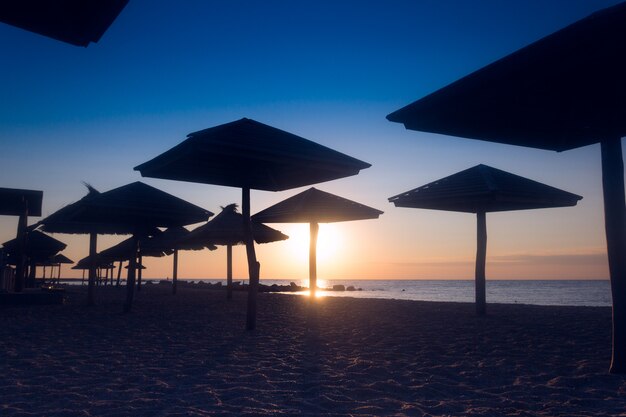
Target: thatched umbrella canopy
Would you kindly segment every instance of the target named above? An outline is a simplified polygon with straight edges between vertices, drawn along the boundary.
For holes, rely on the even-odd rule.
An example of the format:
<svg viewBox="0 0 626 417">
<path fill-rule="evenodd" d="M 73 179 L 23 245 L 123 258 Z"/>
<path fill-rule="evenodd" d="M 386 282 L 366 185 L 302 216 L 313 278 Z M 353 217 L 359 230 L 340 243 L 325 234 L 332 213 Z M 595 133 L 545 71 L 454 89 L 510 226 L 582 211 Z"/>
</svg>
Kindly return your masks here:
<svg viewBox="0 0 626 417">
<path fill-rule="evenodd" d="M 402 123 L 409 129 L 557 151 L 563 151 L 600 142 L 601 146 L 605 221 L 613 303 L 613 346 L 611 372 L 626 373 L 626 249 L 626 206 L 621 138 L 626 136 L 626 77 L 626 2 L 595 13 L 459 80 L 387 116 L 389 120 Z"/>
<path fill-rule="evenodd" d="M 317 237 L 319 229 L 319 223 L 329 223 L 358 220 L 376 219 L 384 212 L 315 188 L 311 188 L 280 202 L 252 216 L 253 221 L 268 223 L 310 223 L 309 280 L 310 295 L 314 296 L 317 288 L 316 257 Z"/>
<path fill-rule="evenodd" d="M 64 255 L 59 253 L 52 258 L 53 265 L 56 265 L 58 269 L 57 280 L 57 284 L 60 284 L 61 272 L 61 265 L 64 264 L 72 264 L 75 262 L 70 259 Z"/>
<path fill-rule="evenodd" d="M 98 233 L 113 234 L 133 234 L 133 244 L 129 258 L 131 266 L 136 262 L 137 245 L 140 238 L 151 235 L 156 227 L 168 227 L 196 223 L 206 220 L 212 213 L 178 198 L 140 182 L 136 182 L 102 193 L 91 189 L 89 194 L 77 202 L 65 207 L 41 221 L 44 230 L 59 233 L 90 233 L 90 256 L 96 256 L 96 237 Z M 135 267 L 131 267 L 127 281 L 127 298 L 124 311 L 130 311 L 134 294 Z M 93 287 L 92 276 L 95 280 L 95 265 L 90 274 L 89 302 L 93 304 Z"/>
<path fill-rule="evenodd" d="M 97 42 L 127 4 L 128 0 L 87 1 L 81 0 L 46 1 L 36 0 L 6 0 L 0 3 L 0 21 L 42 35 L 78 46 L 87 47 L 90 42 Z"/>
<path fill-rule="evenodd" d="M 187 243 L 183 244 L 182 241 L 191 233 L 187 229 L 181 226 L 171 227 L 160 233 L 152 237 L 146 244 L 153 248 L 154 248 L 173 253 L 173 265 L 172 288 L 172 293 L 176 294 L 177 290 L 178 272 L 178 253 L 179 249 L 188 250 L 201 250 L 205 248 L 212 250 L 218 249 L 214 246 L 209 244 L 199 244 Z"/>
<path fill-rule="evenodd" d="M 92 281 L 91 277 L 91 273 L 92 269 L 95 271 L 93 279 L 93 283 L 95 284 L 96 280 L 100 278 L 102 269 L 109 270 L 114 268 L 114 264 L 110 260 L 102 258 L 97 253 L 96 256 L 89 255 L 79 260 L 71 269 L 83 271 L 83 283 L 85 276 L 85 271 L 89 271 L 90 275 L 88 283 Z"/>
<path fill-rule="evenodd" d="M 122 262 L 129 261 L 132 256 L 135 243 L 132 237 L 119 243 L 100 252 L 99 256 L 112 262 L 120 262 L 120 269 L 118 269 L 118 284 L 121 271 Z M 158 229 L 154 229 L 150 236 L 139 238 L 137 255 L 139 263 L 142 263 L 143 257 L 161 257 L 171 254 L 170 250 L 154 246 L 151 242 L 155 236 L 162 234 Z M 140 290 L 142 277 L 142 269 L 139 268 L 137 278 L 137 289 Z M 111 284 L 113 279 L 111 278 Z"/>
<path fill-rule="evenodd" d="M 582 197 L 526 178 L 484 165 L 478 165 L 388 199 L 397 207 L 404 207 L 475 213 L 477 214 L 477 251 L 475 277 L 476 312 L 480 315 L 486 314 L 486 285 L 485 270 L 487 237 L 486 222 L 486 212 L 493 212 L 575 206 Z"/>
<path fill-rule="evenodd" d="M 60 283 L 61 265 L 62 263 L 70 264 L 75 263 L 61 253 L 55 255 L 44 260 L 40 260 L 36 262 L 36 266 L 42 266 L 44 270 L 43 271 L 43 278 L 45 281 L 46 275 L 46 267 L 50 267 L 50 279 L 54 281 L 54 268 L 57 267 L 57 283 Z"/>
<path fill-rule="evenodd" d="M 46 267 L 50 263 L 50 259 L 59 252 L 65 249 L 67 245 L 60 241 L 39 231 L 34 230 L 27 233 L 25 251 L 23 252 L 30 270 L 28 281 L 28 286 L 34 286 L 36 277 L 36 266 L 44 266 L 44 277 Z M 17 265 L 21 262 L 20 251 L 20 239 L 16 238 L 2 244 L 8 256 L 8 262 L 13 265 Z"/>
<path fill-rule="evenodd" d="M 136 167 L 142 176 L 236 187 L 242 188 L 242 209 L 250 282 L 248 294 L 248 309 L 246 326 L 250 331 L 256 327 L 256 298 L 258 287 L 260 266 L 256 258 L 250 220 L 250 189 L 280 191 L 358 174 L 361 169 L 369 168 L 369 164 L 303 138 L 250 119 L 244 119 L 189 134 L 185 141 L 153 159 Z"/>
<path fill-rule="evenodd" d="M 38 262 L 42 262 L 48 260 L 58 253 L 66 248 L 66 244 L 58 240 L 39 231 L 36 230 L 28 232 L 28 239 L 26 247 L 26 255 L 31 261 Z M 13 259 L 15 259 L 18 252 L 19 240 L 16 238 L 3 243 L 2 245 L 9 256 Z"/>
<path fill-rule="evenodd" d="M 242 214 L 238 213 L 236 204 L 229 204 L 213 219 L 204 225 L 200 226 L 189 233 L 189 235 L 180 241 L 183 246 L 192 245 L 222 245 L 227 247 L 227 298 L 232 299 L 232 246 L 241 244 L 245 244 L 246 237 L 243 225 L 243 218 Z M 273 242 L 288 239 L 288 236 L 279 231 L 257 222 L 253 221 L 251 224 L 254 241 L 260 244 Z"/>
<path fill-rule="evenodd" d="M 27 241 L 27 222 L 28 216 L 41 216 L 41 211 L 43 195 L 43 191 L 5 188 L 0 188 L 0 215 L 19 216 L 16 238 L 17 240 L 17 246 L 14 256 L 16 260 L 16 277 L 14 290 L 18 292 L 22 291 L 24 285 L 24 281 L 26 257 L 25 253 Z"/>
</svg>

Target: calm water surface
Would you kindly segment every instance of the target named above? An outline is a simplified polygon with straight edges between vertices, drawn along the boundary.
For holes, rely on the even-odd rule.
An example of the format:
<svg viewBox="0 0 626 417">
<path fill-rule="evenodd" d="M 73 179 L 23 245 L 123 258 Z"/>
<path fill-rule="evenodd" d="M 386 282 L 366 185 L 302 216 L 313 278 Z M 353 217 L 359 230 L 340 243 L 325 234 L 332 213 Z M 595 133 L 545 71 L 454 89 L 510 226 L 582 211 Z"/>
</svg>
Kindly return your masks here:
<svg viewBox="0 0 626 417">
<path fill-rule="evenodd" d="M 487 303 L 494 303 L 575 306 L 611 306 L 610 281 L 586 280 L 531 280 L 509 280 L 505 281 L 493 280 L 487 280 Z M 326 288 L 338 284 L 346 287 L 351 286 L 362 289 L 362 291 L 319 291 L 322 296 L 346 296 L 364 298 L 377 298 L 411 300 L 457 302 L 474 302 L 474 282 L 470 280 L 330 280 L 325 282 Z M 288 285 L 290 280 L 260 280 L 264 285 Z M 208 282 L 225 282 L 225 280 L 213 280 L 209 279 Z M 306 286 L 306 281 L 295 283 Z"/>
</svg>

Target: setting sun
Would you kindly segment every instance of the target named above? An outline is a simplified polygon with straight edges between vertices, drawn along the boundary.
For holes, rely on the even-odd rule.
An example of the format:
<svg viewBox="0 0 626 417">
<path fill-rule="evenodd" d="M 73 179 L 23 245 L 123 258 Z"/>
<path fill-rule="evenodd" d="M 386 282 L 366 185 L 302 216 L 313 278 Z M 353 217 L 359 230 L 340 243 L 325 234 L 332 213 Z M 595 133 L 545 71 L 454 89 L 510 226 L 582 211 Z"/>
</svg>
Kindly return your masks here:
<svg viewBox="0 0 626 417">
<path fill-rule="evenodd" d="M 320 224 L 318 236 L 317 247 L 318 275 L 323 275 L 323 272 L 328 265 L 340 261 L 343 243 L 343 237 L 335 224 Z M 289 240 L 285 242 L 289 248 L 288 252 L 291 262 L 299 264 L 303 272 L 308 270 L 310 239 L 310 226 L 307 224 L 286 224 L 281 226 L 281 230 L 289 236 Z M 318 287 L 324 287 L 325 282 L 318 277 Z M 303 284 L 308 286 L 308 278 L 303 282 Z"/>
</svg>

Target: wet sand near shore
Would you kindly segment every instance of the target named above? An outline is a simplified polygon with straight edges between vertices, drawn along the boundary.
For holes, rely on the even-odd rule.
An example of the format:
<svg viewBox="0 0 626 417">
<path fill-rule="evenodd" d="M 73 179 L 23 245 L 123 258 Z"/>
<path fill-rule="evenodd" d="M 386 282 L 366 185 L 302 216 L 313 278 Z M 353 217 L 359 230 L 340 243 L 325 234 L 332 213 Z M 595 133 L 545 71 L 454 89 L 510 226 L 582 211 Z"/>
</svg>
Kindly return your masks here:
<svg viewBox="0 0 626 417">
<path fill-rule="evenodd" d="M 145 285 L 137 295 L 132 314 L 121 313 L 126 288 L 102 287 L 97 289 L 97 306 L 86 307 L 86 287 L 68 286 L 66 305 L 0 307 L 0 416 L 178 416 L 238 415 L 369 416 L 444 416 L 448 415 L 509 416 L 626 416 L 626 376 L 609 375 L 611 310 L 603 307 L 549 307 L 522 305 L 489 305 L 487 317 L 475 317 L 473 304 L 326 297 L 314 300 L 295 295 L 259 294 L 257 331 L 245 332 L 246 293 L 237 291 L 229 302 L 224 292 L 191 287 L 180 288 L 176 296 L 164 285 Z"/>
</svg>

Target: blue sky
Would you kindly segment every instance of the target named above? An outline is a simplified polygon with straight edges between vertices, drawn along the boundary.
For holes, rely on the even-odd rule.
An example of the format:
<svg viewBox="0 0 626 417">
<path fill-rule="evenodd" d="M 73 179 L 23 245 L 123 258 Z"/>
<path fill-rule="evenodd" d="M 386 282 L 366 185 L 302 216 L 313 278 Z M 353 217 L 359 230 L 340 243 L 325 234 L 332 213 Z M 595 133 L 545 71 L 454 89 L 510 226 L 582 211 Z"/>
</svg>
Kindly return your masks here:
<svg viewBox="0 0 626 417">
<path fill-rule="evenodd" d="M 481 67 L 599 9 L 618 3 L 606 0 L 547 0 L 503 1 L 499 0 L 349 1 L 131 1 L 98 43 L 82 49 L 0 23 L 1 78 L 3 82 L 0 104 L 0 187 L 43 189 L 45 215 L 84 196 L 83 180 L 104 191 L 142 178 L 132 168 L 182 141 L 187 133 L 246 117 L 281 128 L 373 164 L 358 176 L 318 185 L 322 189 L 386 211 L 379 221 L 339 225 L 346 246 L 337 256 L 346 262 L 318 266 L 321 273 L 333 278 L 361 278 L 370 270 L 385 271 L 393 278 L 471 277 L 475 241 L 473 216 L 394 208 L 386 198 L 482 162 L 585 196 L 577 208 L 489 215 L 489 277 L 522 277 L 529 274 L 540 278 L 561 277 L 569 261 L 577 265 L 584 259 L 592 279 L 606 275 L 600 178 L 599 148 L 592 146 L 561 154 L 407 131 L 384 118 L 389 113 Z M 240 201 L 238 189 L 142 179 L 150 184 L 217 213 L 221 205 Z M 280 193 L 253 192 L 252 211 L 258 211 L 302 190 Z M 306 275 L 306 266 L 286 267 L 270 266 L 266 271 L 275 279 Z M 87 254 L 81 237 L 62 237 L 74 259 Z M 17 220 L 0 216 L 0 241 L 13 238 Z M 185 255 L 218 257 L 216 269 L 186 271 L 189 276 L 220 276 L 221 254 Z M 259 249 L 271 259 L 286 243 Z M 244 277 L 243 255 L 239 255 L 235 272 Z M 147 274 L 163 275 L 161 259 Z"/>
</svg>

